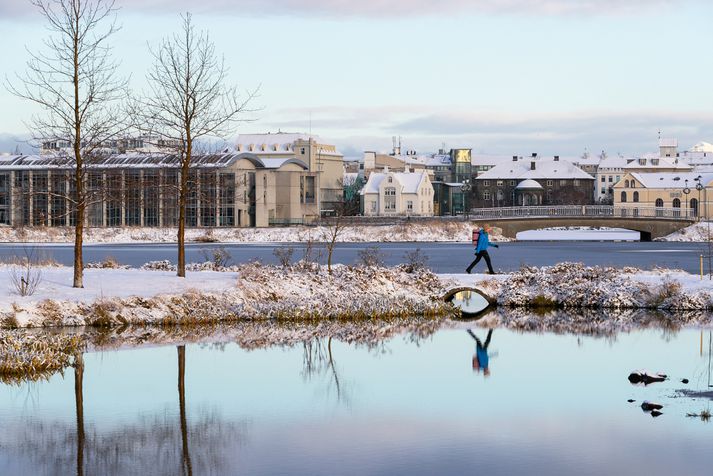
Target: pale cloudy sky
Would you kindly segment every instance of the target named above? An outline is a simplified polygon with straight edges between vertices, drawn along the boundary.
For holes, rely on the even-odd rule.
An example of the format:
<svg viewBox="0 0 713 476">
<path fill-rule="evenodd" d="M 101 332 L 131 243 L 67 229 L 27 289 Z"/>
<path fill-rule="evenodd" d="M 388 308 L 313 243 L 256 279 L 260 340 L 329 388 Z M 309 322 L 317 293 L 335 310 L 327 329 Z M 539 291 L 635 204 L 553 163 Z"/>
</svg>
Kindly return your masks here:
<svg viewBox="0 0 713 476">
<path fill-rule="evenodd" d="M 466 146 L 483 153 L 580 155 L 584 149 L 628 154 L 655 149 L 658 129 L 666 136 L 677 137 L 684 148 L 700 140 L 713 141 L 713 67 L 711 61 L 713 1 L 695 0 L 200 0 L 117 0 L 122 31 L 115 36 L 115 53 L 135 89 L 142 89 L 145 70 L 150 61 L 146 47 L 178 28 L 180 12 L 191 11 L 198 25 L 208 30 L 231 69 L 231 79 L 246 89 L 260 86 L 258 121 L 244 126 L 242 132 L 308 131 L 311 117 L 312 131 L 332 140 L 350 156 L 367 149 L 387 150 L 393 135 L 401 135 L 406 146 L 422 152 L 433 151 L 445 143 L 447 147 Z M 46 33 L 41 18 L 25 0 L 0 0 L 0 26 L 4 49 L 0 73 L 11 77 L 24 69 L 25 46 L 35 50 Z M 34 110 L 0 87 L 0 138 L 28 133 L 23 123 Z"/>
</svg>

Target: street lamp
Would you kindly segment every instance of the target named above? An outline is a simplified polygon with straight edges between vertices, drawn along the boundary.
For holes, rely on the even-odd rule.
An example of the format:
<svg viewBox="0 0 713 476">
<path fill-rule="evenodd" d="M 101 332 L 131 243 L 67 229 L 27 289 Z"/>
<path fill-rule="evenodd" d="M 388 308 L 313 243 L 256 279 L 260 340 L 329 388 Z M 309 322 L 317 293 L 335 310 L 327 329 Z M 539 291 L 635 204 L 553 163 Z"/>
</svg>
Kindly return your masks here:
<svg viewBox="0 0 713 476">
<path fill-rule="evenodd" d="M 685 186 L 683 190 L 685 204 L 684 207 L 684 217 L 688 219 L 688 198 L 687 198 L 691 191 L 689 187 L 688 186 L 688 179 L 685 179 Z"/>
<path fill-rule="evenodd" d="M 471 189 L 472 187 L 470 183 L 470 179 L 464 179 L 461 186 L 462 198 L 462 207 L 463 205 L 465 219 L 468 220 L 467 205 L 466 207 L 467 203 L 466 197 L 468 193 Z"/>
<path fill-rule="evenodd" d="M 696 213 L 698 221 L 700 221 L 701 213 L 701 192 L 704 188 L 701 182 L 701 178 L 700 174 L 695 180 L 696 181 L 696 185 L 695 187 L 698 192 L 698 199 Z"/>
<path fill-rule="evenodd" d="M 703 176 L 699 175 L 696 179 L 696 189 L 699 195 L 699 200 L 698 209 L 700 210 L 700 194 L 703 189 L 704 193 L 704 215 L 706 219 L 707 223 L 707 239 L 709 274 L 709 280 L 713 278 L 713 271 L 711 265 L 712 264 L 711 259 L 711 239 L 710 220 L 708 216 L 707 203 L 707 190 L 701 181 Z"/>
</svg>

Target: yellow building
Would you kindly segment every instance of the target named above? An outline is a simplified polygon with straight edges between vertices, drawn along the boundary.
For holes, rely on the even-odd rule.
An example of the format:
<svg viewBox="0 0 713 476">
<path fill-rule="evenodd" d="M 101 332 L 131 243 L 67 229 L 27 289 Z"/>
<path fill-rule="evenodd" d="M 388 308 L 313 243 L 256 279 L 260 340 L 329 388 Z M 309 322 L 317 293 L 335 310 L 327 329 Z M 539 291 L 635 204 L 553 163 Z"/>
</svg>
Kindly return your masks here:
<svg viewBox="0 0 713 476">
<path fill-rule="evenodd" d="M 615 207 L 631 208 L 634 215 L 634 209 L 680 209 L 681 216 L 699 216 L 706 218 L 713 215 L 713 172 L 664 172 L 660 173 L 628 172 L 613 187 L 613 198 Z"/>
<path fill-rule="evenodd" d="M 309 172 L 316 172 L 319 180 L 318 186 L 319 192 L 318 202 L 322 213 L 328 213 L 334 209 L 336 203 L 341 202 L 343 194 L 343 187 L 342 183 L 344 170 L 343 156 L 334 145 L 327 144 L 316 135 L 278 132 L 279 133 L 249 134 L 240 134 L 237 139 L 236 146 L 238 153 L 248 153 L 253 154 L 261 159 L 296 159 L 307 164 Z"/>
</svg>

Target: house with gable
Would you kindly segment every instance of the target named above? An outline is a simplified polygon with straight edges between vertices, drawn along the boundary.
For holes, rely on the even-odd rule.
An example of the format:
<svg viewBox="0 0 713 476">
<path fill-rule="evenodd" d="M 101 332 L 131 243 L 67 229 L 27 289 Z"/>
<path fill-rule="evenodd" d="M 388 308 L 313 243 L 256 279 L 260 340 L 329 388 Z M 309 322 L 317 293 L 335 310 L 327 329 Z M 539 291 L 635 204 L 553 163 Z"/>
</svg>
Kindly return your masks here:
<svg viewBox="0 0 713 476">
<path fill-rule="evenodd" d="M 427 171 L 423 170 L 414 172 L 407 167 L 404 172 L 392 172 L 387 168 L 382 172 L 372 172 L 369 177 L 361 192 L 362 214 L 366 216 L 433 216 L 433 200 L 434 190 Z"/>
</svg>

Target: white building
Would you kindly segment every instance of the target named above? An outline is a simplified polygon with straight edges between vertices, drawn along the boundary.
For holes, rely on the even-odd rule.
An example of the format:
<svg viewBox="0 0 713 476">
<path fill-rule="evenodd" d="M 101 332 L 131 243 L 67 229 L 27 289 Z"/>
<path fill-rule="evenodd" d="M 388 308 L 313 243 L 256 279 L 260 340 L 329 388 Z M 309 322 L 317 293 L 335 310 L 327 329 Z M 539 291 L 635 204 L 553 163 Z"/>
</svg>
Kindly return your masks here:
<svg viewBox="0 0 713 476">
<path fill-rule="evenodd" d="M 411 215 L 418 216 L 433 216 L 433 200 L 434 190 L 427 172 L 423 171 L 412 172 L 407 168 L 405 172 L 392 172 L 387 169 L 383 172 L 375 172 L 371 173 L 367 182 L 361 192 L 362 202 L 362 211 L 365 216 Z"/>
</svg>

